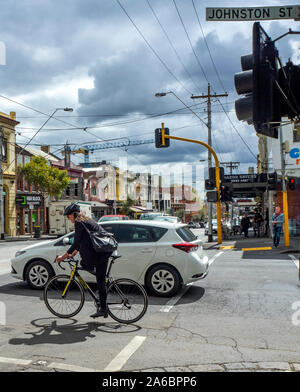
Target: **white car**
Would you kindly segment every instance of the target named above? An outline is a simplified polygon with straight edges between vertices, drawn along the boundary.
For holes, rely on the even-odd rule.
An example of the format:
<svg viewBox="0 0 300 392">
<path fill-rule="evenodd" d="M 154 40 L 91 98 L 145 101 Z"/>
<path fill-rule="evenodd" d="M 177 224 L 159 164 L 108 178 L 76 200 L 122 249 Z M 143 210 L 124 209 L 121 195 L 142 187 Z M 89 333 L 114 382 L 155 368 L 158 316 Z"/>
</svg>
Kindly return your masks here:
<svg viewBox="0 0 300 392">
<path fill-rule="evenodd" d="M 212 219 L 212 232 L 213 234 L 217 234 L 217 221 L 216 219 Z M 205 235 L 208 235 L 208 231 L 209 227 L 208 226 L 208 222 L 205 226 Z"/>
<path fill-rule="evenodd" d="M 208 258 L 203 248 L 203 243 L 190 230 L 187 225 L 153 221 L 123 220 L 125 221 L 105 222 L 101 225 L 105 230 L 113 232 L 119 244 L 118 252 L 121 256 L 112 267 L 111 275 L 116 278 L 125 277 L 132 279 L 142 284 L 153 294 L 160 296 L 171 296 L 178 292 L 181 286 L 205 278 L 208 272 Z M 74 231 L 60 238 L 28 246 L 16 252 L 15 257 L 11 260 L 13 277 L 26 281 L 30 287 L 37 289 L 43 289 L 49 278 L 55 274 L 64 273 L 55 261 L 56 256 L 63 254 L 68 248 L 74 239 Z M 95 277 L 86 271 L 82 271 L 82 276 L 89 282 L 95 282 Z M 62 263 L 63 268 L 69 268 L 67 263 Z"/>
</svg>

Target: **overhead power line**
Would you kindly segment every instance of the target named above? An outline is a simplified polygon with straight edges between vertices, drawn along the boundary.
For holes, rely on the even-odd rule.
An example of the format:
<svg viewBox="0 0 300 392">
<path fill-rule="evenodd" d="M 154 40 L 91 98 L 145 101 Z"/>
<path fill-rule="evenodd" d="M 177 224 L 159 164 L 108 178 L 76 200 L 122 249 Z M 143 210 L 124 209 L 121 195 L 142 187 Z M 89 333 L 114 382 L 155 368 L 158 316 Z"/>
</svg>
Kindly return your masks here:
<svg viewBox="0 0 300 392">
<path fill-rule="evenodd" d="M 191 93 L 176 76 L 167 65 L 165 62 L 159 55 L 151 45 L 137 25 L 135 23 L 126 10 L 119 0 L 115 0 L 126 15 L 133 25 L 145 42 L 149 48 L 161 63 L 171 76 L 181 85 L 184 90 L 190 94 L 192 94 Z"/>
</svg>

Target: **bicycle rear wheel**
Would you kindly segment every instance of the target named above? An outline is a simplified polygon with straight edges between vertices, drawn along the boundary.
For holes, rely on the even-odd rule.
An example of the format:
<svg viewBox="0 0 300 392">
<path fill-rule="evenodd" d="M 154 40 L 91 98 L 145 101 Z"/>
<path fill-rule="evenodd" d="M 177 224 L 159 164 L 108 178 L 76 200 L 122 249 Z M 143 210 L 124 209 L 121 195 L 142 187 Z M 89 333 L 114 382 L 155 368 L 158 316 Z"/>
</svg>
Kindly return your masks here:
<svg viewBox="0 0 300 392">
<path fill-rule="evenodd" d="M 111 317 L 118 322 L 128 324 L 133 323 L 141 319 L 144 315 L 148 306 L 148 298 L 145 289 L 138 283 L 130 279 L 125 278 L 122 278 L 112 281 L 108 287 L 107 294 L 107 300 L 108 312 Z"/>
<path fill-rule="evenodd" d="M 68 283 L 70 277 L 67 275 L 56 275 L 48 281 L 45 287 L 44 292 L 44 301 L 46 305 L 50 312 L 57 316 L 61 318 L 69 318 L 75 316 L 82 308 L 85 300 L 85 296 L 84 291 L 80 283 L 74 279 L 71 280 L 69 284 Z"/>
</svg>

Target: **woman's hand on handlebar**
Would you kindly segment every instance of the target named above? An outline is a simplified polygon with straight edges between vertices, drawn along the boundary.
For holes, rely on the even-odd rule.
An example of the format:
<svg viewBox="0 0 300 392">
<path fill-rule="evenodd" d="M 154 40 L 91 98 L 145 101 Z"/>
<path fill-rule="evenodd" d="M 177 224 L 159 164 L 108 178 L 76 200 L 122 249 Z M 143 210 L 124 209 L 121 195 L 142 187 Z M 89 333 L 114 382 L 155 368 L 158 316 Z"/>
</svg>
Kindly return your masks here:
<svg viewBox="0 0 300 392">
<path fill-rule="evenodd" d="M 57 256 L 56 258 L 56 262 L 60 263 L 61 262 L 67 258 L 71 256 L 67 253 L 64 254 L 60 256 Z"/>
</svg>

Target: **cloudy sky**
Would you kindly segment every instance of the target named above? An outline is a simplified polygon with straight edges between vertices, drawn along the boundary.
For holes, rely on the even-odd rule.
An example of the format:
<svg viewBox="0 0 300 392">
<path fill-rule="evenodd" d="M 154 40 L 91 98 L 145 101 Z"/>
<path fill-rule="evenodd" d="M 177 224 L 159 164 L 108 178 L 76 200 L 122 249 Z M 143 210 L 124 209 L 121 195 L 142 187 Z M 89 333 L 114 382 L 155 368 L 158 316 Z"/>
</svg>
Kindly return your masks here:
<svg viewBox="0 0 300 392">
<path fill-rule="evenodd" d="M 245 5 L 242 1 L 158 0 L 13 0 L 6 0 L 1 8 L 0 23 L 0 41 L 6 50 L 5 65 L 0 65 L 1 90 L 0 97 L 0 111 L 5 112 L 15 111 L 19 122 L 17 142 L 27 143 L 56 108 L 71 107 L 75 110 L 71 113 L 59 111 L 32 140 L 31 145 L 51 144 L 51 152 L 59 153 L 67 141 L 75 148 L 109 139 L 138 140 L 154 138 L 154 129 L 160 127 L 163 122 L 173 135 L 207 141 L 207 103 L 205 99 L 191 100 L 191 95 L 206 94 L 209 82 L 213 93 L 222 94 L 227 93 L 228 97 L 212 99 L 212 144 L 221 161 L 240 161 L 239 173 L 246 173 L 248 166 L 254 166 L 257 152 L 257 137 L 252 126 L 237 121 L 234 109 L 235 92 L 233 78 L 235 73 L 240 71 L 240 56 L 252 52 L 252 22 L 214 22 L 205 20 L 205 7 L 240 7 Z M 117 161 L 121 157 L 126 157 L 131 168 L 155 165 L 162 168 L 180 163 L 194 164 L 207 158 L 207 151 L 197 145 L 172 141 L 169 149 L 155 149 L 154 144 L 96 151 L 91 155 L 91 160 Z M 284 63 L 290 58 L 299 65 L 299 36 L 291 35 L 277 42 L 280 55 Z M 273 39 L 292 29 L 299 30 L 299 24 L 293 20 L 262 22 L 264 28 Z M 249 0 L 246 6 L 280 5 L 280 1 L 264 0 L 263 4 Z M 173 91 L 178 98 L 171 94 L 157 99 L 154 93 Z M 71 158 L 77 163 L 83 160 L 83 156 L 79 154 Z M 181 101 L 190 106 L 197 116 L 185 108 Z M 299 1 L 289 0 L 288 5 L 296 5 Z"/>
</svg>

